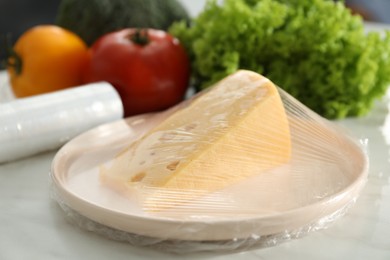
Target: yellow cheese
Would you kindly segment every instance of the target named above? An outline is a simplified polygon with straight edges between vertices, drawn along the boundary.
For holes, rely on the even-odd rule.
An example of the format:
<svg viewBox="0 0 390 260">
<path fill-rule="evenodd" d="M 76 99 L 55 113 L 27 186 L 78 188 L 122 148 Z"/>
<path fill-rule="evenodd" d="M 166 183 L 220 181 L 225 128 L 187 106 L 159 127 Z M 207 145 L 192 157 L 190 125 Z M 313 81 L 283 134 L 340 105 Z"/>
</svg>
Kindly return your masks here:
<svg viewBox="0 0 390 260">
<path fill-rule="evenodd" d="M 194 99 L 188 104 L 171 115 L 118 155 L 113 161 L 110 167 L 101 167 L 100 177 L 103 183 L 118 191 L 126 193 L 130 196 L 134 196 L 135 192 L 141 192 L 145 208 L 150 210 L 169 207 L 187 202 L 187 201 L 222 189 L 237 182 L 288 162 L 290 158 L 291 146 L 288 122 L 282 102 L 277 89 L 271 81 L 260 75 L 249 71 L 241 70 L 224 79 Z"/>
</svg>

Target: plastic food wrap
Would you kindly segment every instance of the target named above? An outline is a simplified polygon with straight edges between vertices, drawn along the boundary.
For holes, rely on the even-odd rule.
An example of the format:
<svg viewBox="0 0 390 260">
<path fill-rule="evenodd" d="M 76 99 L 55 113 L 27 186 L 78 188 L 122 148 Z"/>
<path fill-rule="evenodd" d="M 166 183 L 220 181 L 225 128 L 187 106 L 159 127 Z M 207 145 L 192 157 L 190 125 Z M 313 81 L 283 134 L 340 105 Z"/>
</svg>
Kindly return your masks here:
<svg viewBox="0 0 390 260">
<path fill-rule="evenodd" d="M 52 173 L 54 196 L 71 219 L 80 226 L 115 239 L 129 242 L 135 245 L 145 245 L 179 253 L 216 250 L 235 250 L 274 245 L 325 227 L 343 214 L 353 204 L 365 182 L 368 169 L 368 162 L 362 144 L 348 136 L 343 130 L 312 112 L 288 94 L 273 85 L 268 79 L 250 71 L 240 71 L 168 111 L 129 118 L 123 121 L 102 126 L 77 137 L 62 148 L 53 160 Z"/>
<path fill-rule="evenodd" d="M 33 155 L 40 152 L 56 149 L 77 135 L 85 131 L 101 124 L 121 119 L 123 116 L 123 108 L 120 97 L 116 91 L 109 83 L 103 82 L 99 82 L 78 87 L 54 92 L 47 94 L 33 96 L 28 98 L 16 99 L 0 104 L 0 163 L 14 160 Z"/>
</svg>

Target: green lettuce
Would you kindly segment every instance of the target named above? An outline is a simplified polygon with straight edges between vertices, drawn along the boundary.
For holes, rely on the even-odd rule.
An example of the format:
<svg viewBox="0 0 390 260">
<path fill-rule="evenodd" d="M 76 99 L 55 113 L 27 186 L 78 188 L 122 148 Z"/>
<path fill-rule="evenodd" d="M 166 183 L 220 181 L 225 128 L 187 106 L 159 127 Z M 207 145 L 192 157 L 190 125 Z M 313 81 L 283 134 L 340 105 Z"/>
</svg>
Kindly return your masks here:
<svg viewBox="0 0 390 260">
<path fill-rule="evenodd" d="M 204 9 L 190 24 L 183 22 L 174 24 L 169 31 L 180 40 L 187 50 L 191 58 L 194 84 L 200 89 L 206 88 L 217 81 L 239 69 L 249 69 L 262 74 L 284 89 L 314 111 L 328 118 L 339 118 L 364 115 L 371 109 L 375 100 L 383 96 L 390 82 L 390 33 L 379 34 L 375 32 L 365 33 L 362 17 L 352 15 L 342 2 L 322 0 L 228 0 L 222 1 L 208 0 Z"/>
</svg>

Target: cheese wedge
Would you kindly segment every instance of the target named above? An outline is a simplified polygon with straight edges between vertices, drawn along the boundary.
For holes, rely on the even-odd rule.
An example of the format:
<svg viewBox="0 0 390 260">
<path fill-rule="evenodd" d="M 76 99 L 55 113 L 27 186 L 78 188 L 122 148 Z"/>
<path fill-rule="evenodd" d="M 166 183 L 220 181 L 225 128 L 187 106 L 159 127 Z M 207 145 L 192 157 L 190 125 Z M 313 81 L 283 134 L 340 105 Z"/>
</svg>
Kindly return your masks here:
<svg viewBox="0 0 390 260">
<path fill-rule="evenodd" d="M 175 112 L 119 154 L 113 161 L 111 167 L 101 166 L 100 177 L 102 182 L 112 188 L 129 196 L 136 196 L 142 194 L 141 198 L 144 208 L 148 210 L 162 209 L 185 203 L 199 197 L 219 190 L 245 179 L 286 163 L 290 160 L 291 146 L 289 127 L 285 111 L 277 89 L 270 80 L 254 72 L 241 70 L 224 79 L 194 98 L 185 106 Z"/>
</svg>

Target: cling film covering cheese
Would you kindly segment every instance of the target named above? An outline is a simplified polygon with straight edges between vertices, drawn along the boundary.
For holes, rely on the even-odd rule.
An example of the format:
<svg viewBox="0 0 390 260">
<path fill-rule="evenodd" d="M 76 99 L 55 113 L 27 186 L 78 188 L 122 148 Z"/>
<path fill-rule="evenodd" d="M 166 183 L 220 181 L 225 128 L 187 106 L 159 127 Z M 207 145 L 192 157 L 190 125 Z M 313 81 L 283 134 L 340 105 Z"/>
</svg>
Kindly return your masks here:
<svg viewBox="0 0 390 260">
<path fill-rule="evenodd" d="M 253 72 L 241 70 L 221 81 L 208 90 L 195 97 L 121 152 L 110 164 L 101 166 L 100 178 L 102 183 L 132 199 L 136 199 L 146 211 L 157 211 L 177 206 L 184 206 L 199 198 L 224 189 L 239 182 L 281 166 L 289 162 L 291 155 L 291 142 L 289 126 L 285 110 L 277 88 L 266 78 Z M 200 207 L 210 208 L 226 206 L 230 202 L 228 200 L 208 201 Z"/>
<path fill-rule="evenodd" d="M 132 117 L 88 131 L 68 143 L 57 153 L 52 166 L 53 196 L 63 209 L 67 218 L 80 227 L 115 240 L 124 241 L 137 246 L 145 246 L 176 253 L 233 251 L 272 246 L 297 238 L 327 227 L 346 213 L 355 202 L 366 182 L 368 173 L 367 139 L 355 139 L 336 123 L 321 117 L 265 78 L 249 71 L 240 71 L 167 111 Z"/>
</svg>

